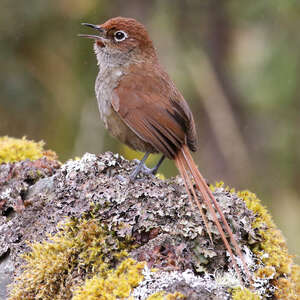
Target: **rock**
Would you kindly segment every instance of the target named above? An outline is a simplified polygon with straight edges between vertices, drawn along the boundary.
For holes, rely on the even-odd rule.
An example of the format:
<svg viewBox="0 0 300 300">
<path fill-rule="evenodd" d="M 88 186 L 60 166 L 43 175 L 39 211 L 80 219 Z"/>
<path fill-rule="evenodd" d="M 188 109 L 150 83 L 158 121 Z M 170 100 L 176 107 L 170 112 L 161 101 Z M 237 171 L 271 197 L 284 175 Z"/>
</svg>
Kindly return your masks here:
<svg viewBox="0 0 300 300">
<path fill-rule="evenodd" d="M 48 241 L 50 236 L 54 237 L 63 230 L 58 224 L 65 221 L 67 217 L 73 220 L 94 220 L 104 228 L 106 248 L 104 256 L 102 247 L 101 260 L 111 268 L 115 268 L 119 263 L 120 258 L 127 255 L 137 261 L 146 263 L 143 273 L 143 279 L 136 287 L 131 287 L 130 292 L 134 299 L 144 299 L 162 290 L 167 293 L 180 292 L 189 299 L 231 299 L 230 288 L 235 288 L 241 284 L 232 268 L 230 258 L 224 249 L 223 243 L 210 215 L 207 216 L 213 237 L 214 246 L 210 241 L 199 213 L 190 206 L 182 180 L 178 177 L 163 181 L 150 175 L 133 183 L 129 182 L 129 175 L 135 164 L 109 152 L 98 156 L 87 153 L 79 160 L 71 160 L 60 166 L 54 163 L 50 166 L 46 160 L 42 163 L 30 162 L 22 162 L 11 164 L 2 164 L 0 168 L 1 174 L 0 199 L 5 202 L 2 206 L 2 215 L 0 219 L 0 287 L 4 288 L 11 281 L 17 286 L 24 288 L 31 271 L 25 268 L 28 261 L 19 255 L 31 251 L 28 242 Z M 252 211 L 247 208 L 245 202 L 235 194 L 221 187 L 215 189 L 214 194 L 232 229 L 236 239 L 244 251 L 245 258 L 250 269 L 253 273 L 262 266 L 262 262 L 252 251 L 253 247 L 262 240 L 257 231 L 251 227 L 256 217 Z M 84 272 L 77 261 L 68 277 L 69 287 L 65 281 L 61 283 L 71 296 L 74 290 L 80 290 L 87 279 L 98 275 L 95 270 L 88 274 L 89 270 L 93 270 L 93 266 L 85 266 Z M 257 292 L 261 293 L 271 285 L 271 279 L 257 280 Z M 27 180 L 30 169 L 35 175 L 39 169 L 39 179 Z M 123 253 L 121 247 L 127 251 L 126 255 L 113 255 L 110 251 Z M 13 176 L 9 177 L 12 168 L 19 171 Z M 25 205 L 20 210 L 19 196 Z M 27 293 L 35 295 L 39 292 L 33 290 Z M 54 238 L 50 243 L 56 243 Z M 26 299 L 21 297 L 13 299 Z"/>
</svg>

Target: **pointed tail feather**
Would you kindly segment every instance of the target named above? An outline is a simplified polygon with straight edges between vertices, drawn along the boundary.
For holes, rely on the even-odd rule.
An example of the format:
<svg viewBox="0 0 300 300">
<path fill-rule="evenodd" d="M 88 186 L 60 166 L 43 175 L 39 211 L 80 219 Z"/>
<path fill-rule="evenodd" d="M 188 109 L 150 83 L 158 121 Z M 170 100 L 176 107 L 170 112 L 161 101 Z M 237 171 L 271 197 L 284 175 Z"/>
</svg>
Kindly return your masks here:
<svg viewBox="0 0 300 300">
<path fill-rule="evenodd" d="M 208 225 L 207 217 L 206 216 L 203 211 L 201 204 L 197 196 L 190 177 L 188 174 L 187 170 L 187 166 L 185 165 L 183 160 L 179 159 L 175 159 L 175 162 L 178 169 L 180 173 L 184 180 L 184 184 L 188 195 L 189 200 L 192 206 L 193 210 L 195 210 L 195 208 L 193 200 L 195 201 L 200 212 L 201 216 L 203 220 L 208 234 L 212 244 L 213 244 L 213 241 L 210 229 Z"/>
<path fill-rule="evenodd" d="M 229 226 L 224 215 L 211 191 L 207 185 L 203 177 L 199 171 L 191 155 L 187 145 L 183 145 L 183 146 L 175 158 L 176 164 L 184 180 L 186 189 L 189 196 L 190 202 L 194 203 L 191 199 L 193 195 L 195 201 L 202 216 L 206 227 L 211 240 L 212 240 L 206 217 L 203 213 L 201 205 L 197 196 L 196 195 L 189 173 L 190 173 L 193 178 L 197 188 L 201 193 L 205 204 L 212 216 L 215 224 L 220 234 L 224 244 L 226 248 L 229 253 L 235 269 L 240 280 L 242 283 L 241 277 L 241 273 L 239 269 L 231 248 L 225 235 L 225 233 L 216 214 L 215 208 L 220 216 L 223 224 L 224 224 L 226 233 L 228 234 L 238 256 L 241 260 L 249 281 L 252 282 L 250 273 L 241 252 L 240 248 L 237 243 Z"/>
</svg>

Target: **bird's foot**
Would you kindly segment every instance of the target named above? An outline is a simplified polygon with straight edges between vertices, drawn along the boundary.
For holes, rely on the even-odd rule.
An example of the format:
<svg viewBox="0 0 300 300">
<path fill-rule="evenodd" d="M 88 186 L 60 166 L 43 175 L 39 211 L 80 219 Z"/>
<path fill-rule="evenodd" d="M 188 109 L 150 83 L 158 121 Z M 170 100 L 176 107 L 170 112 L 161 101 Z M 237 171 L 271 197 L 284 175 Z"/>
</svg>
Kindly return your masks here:
<svg viewBox="0 0 300 300">
<path fill-rule="evenodd" d="M 145 162 L 148 157 L 150 153 L 148 151 L 144 156 L 141 161 L 140 161 L 136 159 L 134 161 L 139 164 L 137 166 L 130 175 L 130 181 L 135 181 L 139 173 L 142 173 L 146 175 L 154 175 L 157 173 L 158 169 L 166 157 L 163 154 L 162 156 L 155 167 L 151 168 L 148 168 L 145 164 Z"/>
<path fill-rule="evenodd" d="M 137 159 L 132 160 L 138 164 L 137 166 L 132 172 L 129 177 L 130 177 L 130 181 L 132 181 L 136 180 L 138 175 L 140 174 L 149 175 L 154 175 L 157 173 L 158 167 L 156 166 L 152 168 L 148 168 L 143 162 Z"/>
</svg>

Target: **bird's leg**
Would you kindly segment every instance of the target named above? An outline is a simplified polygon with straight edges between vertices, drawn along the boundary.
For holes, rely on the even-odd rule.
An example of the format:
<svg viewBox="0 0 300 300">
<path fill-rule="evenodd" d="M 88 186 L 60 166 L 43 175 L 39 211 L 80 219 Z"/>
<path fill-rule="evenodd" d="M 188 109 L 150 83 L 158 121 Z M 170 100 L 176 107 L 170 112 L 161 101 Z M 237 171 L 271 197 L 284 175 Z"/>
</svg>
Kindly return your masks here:
<svg viewBox="0 0 300 300">
<path fill-rule="evenodd" d="M 133 181 L 134 181 L 139 173 L 142 173 L 148 175 L 152 174 L 154 175 L 156 174 L 158 169 L 164 160 L 165 158 L 164 154 L 153 168 L 149 168 L 145 165 L 145 161 L 146 161 L 150 153 L 151 152 L 147 152 L 144 156 L 141 161 L 139 161 L 138 165 L 133 171 L 130 175 L 130 180 Z M 136 161 L 138 161 L 137 159 Z"/>
<path fill-rule="evenodd" d="M 164 161 L 165 157 L 163 154 L 160 159 L 156 165 L 157 166 L 155 166 L 152 168 L 148 170 L 152 171 L 149 173 L 152 173 L 154 175 L 156 174 L 159 168 L 163 161 Z"/>
<path fill-rule="evenodd" d="M 133 181 L 135 180 L 137 176 L 145 166 L 145 162 L 148 157 L 150 154 L 150 152 L 146 152 L 144 156 L 137 166 L 130 175 L 130 180 Z"/>
</svg>

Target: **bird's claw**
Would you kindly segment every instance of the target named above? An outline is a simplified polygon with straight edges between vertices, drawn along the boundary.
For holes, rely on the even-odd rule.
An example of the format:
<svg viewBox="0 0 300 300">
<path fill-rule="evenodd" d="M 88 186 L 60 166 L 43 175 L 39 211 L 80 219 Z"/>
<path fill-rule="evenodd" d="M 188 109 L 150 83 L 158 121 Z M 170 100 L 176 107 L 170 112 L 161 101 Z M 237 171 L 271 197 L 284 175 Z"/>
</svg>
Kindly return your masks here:
<svg viewBox="0 0 300 300">
<path fill-rule="evenodd" d="M 141 164 L 140 160 L 134 159 L 134 162 L 138 163 L 138 165 L 133 171 L 130 175 L 130 181 L 134 181 L 138 178 L 136 177 L 141 173 L 145 175 L 155 175 L 157 171 L 158 168 L 154 167 L 155 168 L 149 168 L 143 163 Z"/>
</svg>

